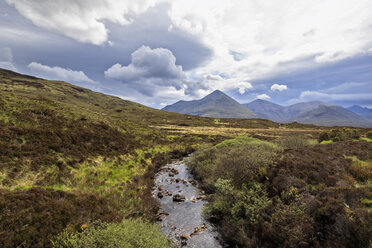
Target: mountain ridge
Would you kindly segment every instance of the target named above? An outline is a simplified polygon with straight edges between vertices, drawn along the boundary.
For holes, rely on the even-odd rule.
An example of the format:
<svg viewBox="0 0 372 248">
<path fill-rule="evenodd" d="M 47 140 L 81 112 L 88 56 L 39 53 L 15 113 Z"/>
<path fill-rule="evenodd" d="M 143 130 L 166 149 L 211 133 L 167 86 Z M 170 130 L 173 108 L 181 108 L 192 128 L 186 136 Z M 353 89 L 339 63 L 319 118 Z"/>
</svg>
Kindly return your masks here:
<svg viewBox="0 0 372 248">
<path fill-rule="evenodd" d="M 283 122 L 287 123 L 291 122 L 295 122 L 328 126 L 344 126 L 367 127 L 372 127 L 372 122 L 363 116 L 360 115 L 340 106 L 319 101 L 302 102 L 287 106 L 283 106 L 264 100 L 255 100 L 253 101 L 242 105 L 253 111 L 253 112 L 270 120 L 278 122 Z"/>
</svg>

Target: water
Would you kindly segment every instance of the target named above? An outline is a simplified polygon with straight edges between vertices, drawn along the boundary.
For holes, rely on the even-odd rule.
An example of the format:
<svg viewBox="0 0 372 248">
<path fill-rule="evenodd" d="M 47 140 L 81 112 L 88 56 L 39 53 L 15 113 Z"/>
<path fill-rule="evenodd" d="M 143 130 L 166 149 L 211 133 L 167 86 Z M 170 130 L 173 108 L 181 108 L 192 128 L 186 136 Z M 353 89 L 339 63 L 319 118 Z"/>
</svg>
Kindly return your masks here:
<svg viewBox="0 0 372 248">
<path fill-rule="evenodd" d="M 202 208 L 206 203 L 203 192 L 198 188 L 196 183 L 184 162 L 180 161 L 163 166 L 160 171 L 156 176 L 155 182 L 156 188 L 154 191 L 154 195 L 158 200 L 161 208 L 159 212 L 159 220 L 163 231 L 176 245 L 184 247 L 211 248 L 216 248 L 223 247 L 221 244 L 221 239 L 215 227 L 202 216 Z M 185 201 L 177 202 L 172 199 L 177 194 L 185 197 Z M 157 196 L 161 192 L 160 197 Z"/>
</svg>

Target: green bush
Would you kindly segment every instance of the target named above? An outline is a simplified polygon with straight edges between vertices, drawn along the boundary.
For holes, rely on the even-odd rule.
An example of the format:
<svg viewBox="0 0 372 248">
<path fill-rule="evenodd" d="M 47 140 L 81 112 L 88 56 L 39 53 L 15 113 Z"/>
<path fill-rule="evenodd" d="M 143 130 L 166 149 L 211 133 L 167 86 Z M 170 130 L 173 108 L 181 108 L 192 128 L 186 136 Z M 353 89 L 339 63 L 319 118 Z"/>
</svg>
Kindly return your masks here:
<svg viewBox="0 0 372 248">
<path fill-rule="evenodd" d="M 213 147 L 205 148 L 198 151 L 194 154 L 188 162 L 189 167 L 190 166 L 197 178 L 202 178 L 205 187 L 212 187 L 218 178 L 230 180 L 233 185 L 239 187 L 245 182 L 264 176 L 267 169 L 273 162 L 275 156 L 280 149 L 278 146 L 272 143 L 251 138 L 243 137 L 225 141 Z"/>
<path fill-rule="evenodd" d="M 156 224 L 152 224 L 136 220 L 125 220 L 121 223 L 107 223 L 97 222 L 86 228 L 81 232 L 69 233 L 66 231 L 58 235 L 52 243 L 54 248 L 161 248 L 169 247 L 170 245 L 166 237 L 161 233 L 160 229 Z"/>
<path fill-rule="evenodd" d="M 318 137 L 319 142 L 330 140 L 331 140 L 335 142 L 342 141 L 347 141 L 355 139 L 360 139 L 361 135 L 360 131 L 356 129 L 344 128 L 340 128 L 338 129 L 333 129 L 329 132 L 324 132 L 320 133 L 319 138 Z"/>
<path fill-rule="evenodd" d="M 229 180 L 218 179 L 215 185 L 216 189 L 216 193 L 214 197 L 214 201 L 209 205 L 204 210 L 206 214 L 213 218 L 223 218 L 225 215 L 231 218 L 233 222 L 237 223 L 242 222 L 246 224 L 251 224 L 256 223 L 259 215 L 260 211 L 266 207 L 270 204 L 270 200 L 267 198 L 266 194 L 262 189 L 260 184 L 256 183 L 251 183 L 248 185 L 244 184 L 241 189 L 238 189 L 233 186 Z"/>
</svg>

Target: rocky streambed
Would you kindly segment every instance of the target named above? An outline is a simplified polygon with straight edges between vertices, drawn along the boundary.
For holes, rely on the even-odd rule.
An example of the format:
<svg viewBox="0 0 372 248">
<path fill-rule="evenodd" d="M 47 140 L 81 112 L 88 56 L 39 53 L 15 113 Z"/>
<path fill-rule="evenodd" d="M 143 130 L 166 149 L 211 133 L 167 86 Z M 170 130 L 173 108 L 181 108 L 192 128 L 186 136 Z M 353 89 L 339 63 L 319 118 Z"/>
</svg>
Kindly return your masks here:
<svg viewBox="0 0 372 248">
<path fill-rule="evenodd" d="M 214 248 L 223 247 L 221 238 L 215 227 L 202 216 L 202 207 L 206 204 L 204 192 L 199 189 L 197 183 L 193 178 L 186 164 L 182 161 L 177 161 L 163 166 L 160 171 L 156 176 L 155 183 L 154 197 L 158 199 L 160 205 L 160 209 L 158 213 L 158 220 L 162 227 L 163 232 L 179 247 L 197 247 Z"/>
</svg>

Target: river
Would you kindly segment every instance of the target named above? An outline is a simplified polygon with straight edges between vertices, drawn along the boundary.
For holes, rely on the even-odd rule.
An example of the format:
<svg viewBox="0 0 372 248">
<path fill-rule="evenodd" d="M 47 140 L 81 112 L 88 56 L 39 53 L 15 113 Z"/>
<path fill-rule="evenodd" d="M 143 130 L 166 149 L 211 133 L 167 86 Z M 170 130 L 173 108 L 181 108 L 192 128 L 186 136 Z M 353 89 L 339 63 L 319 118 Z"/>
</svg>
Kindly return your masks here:
<svg viewBox="0 0 372 248">
<path fill-rule="evenodd" d="M 154 197 L 158 199 L 160 205 L 159 216 L 159 220 L 163 231 L 178 247 L 216 248 L 223 247 L 221 238 L 215 227 L 202 216 L 202 207 L 206 204 L 204 192 L 199 189 L 197 183 L 193 178 L 186 164 L 182 161 L 176 161 L 162 167 L 155 177 L 155 184 Z"/>
</svg>

